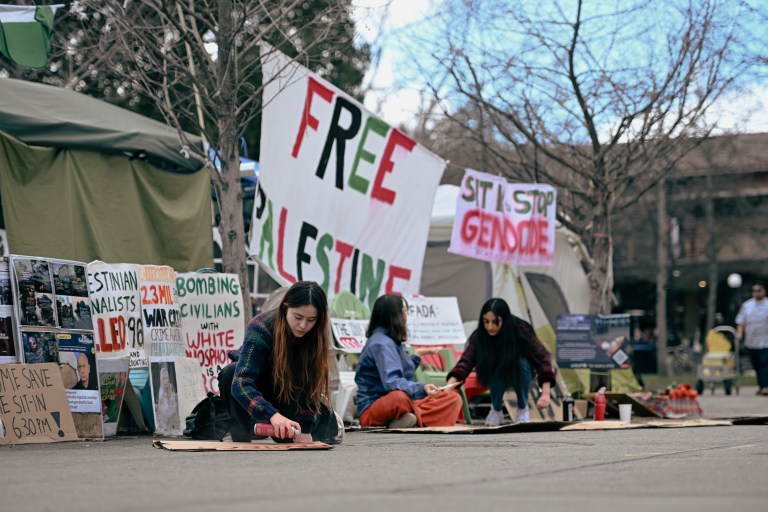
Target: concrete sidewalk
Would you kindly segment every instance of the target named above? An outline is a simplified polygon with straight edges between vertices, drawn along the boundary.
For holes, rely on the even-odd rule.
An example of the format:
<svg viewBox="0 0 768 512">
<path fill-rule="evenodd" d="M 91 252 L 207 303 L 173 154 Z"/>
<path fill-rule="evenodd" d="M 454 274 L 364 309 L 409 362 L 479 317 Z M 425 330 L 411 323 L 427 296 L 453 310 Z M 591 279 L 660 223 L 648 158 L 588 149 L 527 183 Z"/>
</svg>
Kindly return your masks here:
<svg viewBox="0 0 768 512">
<path fill-rule="evenodd" d="M 348 433 L 344 443 L 329 451 L 281 452 L 172 452 L 154 448 L 150 437 L 110 439 L 104 442 L 78 442 L 0 447 L 0 511 L 117 512 L 130 511 L 199 512 L 215 510 L 259 512 L 276 510 L 324 512 L 353 511 L 441 511 L 599 510 L 692 512 L 734 510 L 741 512 L 765 510 L 768 502 L 768 425 L 748 426 L 463 435 Z M 740 395 L 706 394 L 700 399 L 707 418 L 768 414 L 768 397 L 754 396 L 755 389 L 743 388 Z"/>
</svg>

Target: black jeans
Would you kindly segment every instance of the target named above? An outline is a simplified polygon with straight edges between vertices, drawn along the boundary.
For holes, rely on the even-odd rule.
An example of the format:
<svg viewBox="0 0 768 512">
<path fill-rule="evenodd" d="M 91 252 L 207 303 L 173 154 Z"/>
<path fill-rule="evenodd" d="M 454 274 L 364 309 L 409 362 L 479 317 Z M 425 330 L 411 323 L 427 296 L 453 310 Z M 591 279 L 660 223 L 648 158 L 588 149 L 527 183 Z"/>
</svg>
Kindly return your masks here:
<svg viewBox="0 0 768 512">
<path fill-rule="evenodd" d="M 749 348 L 748 351 L 753 368 L 756 372 L 758 385 L 761 388 L 768 388 L 768 348 L 759 349 Z"/>
<path fill-rule="evenodd" d="M 220 395 L 223 402 L 227 405 L 230 416 L 230 434 L 234 442 L 250 442 L 253 435 L 253 428 L 254 424 L 249 414 L 240 405 L 237 401 L 233 399 L 231 389 L 235 371 L 236 363 L 230 363 L 221 370 L 218 377 Z"/>
</svg>

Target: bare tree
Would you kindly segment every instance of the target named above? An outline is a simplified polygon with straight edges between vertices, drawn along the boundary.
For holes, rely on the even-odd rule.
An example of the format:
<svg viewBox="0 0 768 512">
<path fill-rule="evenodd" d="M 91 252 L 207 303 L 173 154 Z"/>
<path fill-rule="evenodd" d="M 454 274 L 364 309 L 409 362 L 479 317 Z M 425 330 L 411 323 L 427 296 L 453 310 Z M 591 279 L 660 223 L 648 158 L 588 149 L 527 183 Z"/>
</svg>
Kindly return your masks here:
<svg viewBox="0 0 768 512">
<path fill-rule="evenodd" d="M 514 180 L 551 183 L 559 188 L 559 216 L 584 237 L 595 263 L 589 276 L 592 292 L 590 312 L 610 312 L 613 280 L 612 216 L 638 200 L 674 167 L 675 163 L 709 135 L 714 125 L 708 122 L 707 112 L 724 92 L 735 86 L 749 63 L 744 57 L 748 49 L 739 42 L 741 4 L 704 0 L 605 2 L 467 0 L 445 2 L 430 23 L 435 27 L 424 35 L 434 45 L 431 84 L 447 118 L 464 128 L 461 137 L 465 142 L 482 147 L 482 163 L 488 172 L 501 173 Z"/>
<path fill-rule="evenodd" d="M 250 304 L 240 177 L 240 138 L 257 120 L 262 107 L 261 94 L 264 85 L 260 69 L 260 58 L 264 50 L 260 43 L 267 43 L 323 76 L 330 77 L 338 63 L 357 58 L 341 51 L 342 45 L 352 48 L 355 27 L 350 20 L 350 0 L 331 0 L 308 2 L 297 0 L 240 1 L 234 0 L 178 0 L 109 1 L 85 0 L 82 4 L 105 18 L 100 51 L 113 57 L 111 69 L 130 82 L 130 88 L 151 99 L 168 124 L 176 130 L 192 157 L 208 163 L 221 217 L 219 226 L 222 243 L 222 258 L 224 271 L 238 274 L 243 285 L 243 295 L 246 305 Z M 206 149 L 193 147 L 185 138 L 185 131 L 200 133 L 215 155 L 216 165 Z M 250 319 L 250 307 L 246 307 L 246 320 Z"/>
</svg>

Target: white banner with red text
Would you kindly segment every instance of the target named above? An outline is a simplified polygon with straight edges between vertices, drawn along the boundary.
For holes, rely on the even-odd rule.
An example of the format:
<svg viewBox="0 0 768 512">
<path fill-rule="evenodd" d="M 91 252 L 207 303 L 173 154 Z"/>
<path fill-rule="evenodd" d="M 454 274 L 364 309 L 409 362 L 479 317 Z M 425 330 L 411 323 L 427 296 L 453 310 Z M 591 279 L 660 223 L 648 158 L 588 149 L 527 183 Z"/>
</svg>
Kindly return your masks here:
<svg viewBox="0 0 768 512">
<path fill-rule="evenodd" d="M 555 247 L 556 191 L 552 186 L 544 184 L 531 184 L 509 183 L 501 178 L 467 168 L 460 187 L 449 252 L 468 257 L 485 261 L 516 265 L 552 265 Z"/>
<path fill-rule="evenodd" d="M 400 131 L 374 116 L 353 98 L 279 52 L 264 46 L 262 57 L 265 84 L 260 179 L 254 206 L 253 229 L 250 252 L 267 270 L 284 283 L 313 279 L 321 284 L 331 297 L 340 290 L 349 290 L 370 306 L 379 295 L 393 292 L 408 295 L 418 293 L 433 200 L 446 163 Z"/>
</svg>

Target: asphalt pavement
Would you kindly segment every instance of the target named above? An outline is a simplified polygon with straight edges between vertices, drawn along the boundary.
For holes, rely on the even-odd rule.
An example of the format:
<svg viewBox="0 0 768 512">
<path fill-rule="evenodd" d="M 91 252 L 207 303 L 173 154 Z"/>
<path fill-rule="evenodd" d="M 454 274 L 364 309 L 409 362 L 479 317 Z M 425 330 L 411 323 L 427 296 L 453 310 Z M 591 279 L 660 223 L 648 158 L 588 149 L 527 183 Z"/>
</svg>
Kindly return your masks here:
<svg viewBox="0 0 768 512">
<path fill-rule="evenodd" d="M 349 431 L 343 444 L 326 451 L 263 452 L 175 452 L 153 448 L 152 437 L 119 437 L 100 442 L 78 442 L 0 447 L 0 511 L 111 511 L 139 511 L 198 512 L 216 510 L 257 512 L 266 511 L 445 511 L 596 510 L 641 511 L 765 511 L 768 507 L 768 425 L 559 432 L 536 432 L 476 435 L 390 434 Z M 714 396 L 708 391 L 699 399 L 707 418 L 768 415 L 768 397 L 755 396 L 755 387 L 746 387 L 737 395 L 725 396 L 720 388 Z"/>
</svg>

